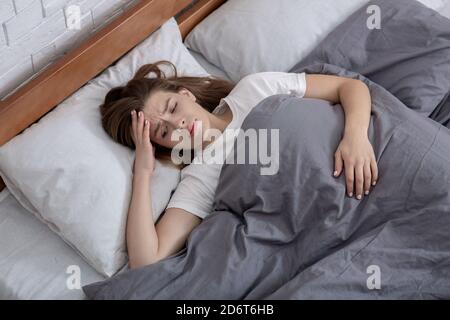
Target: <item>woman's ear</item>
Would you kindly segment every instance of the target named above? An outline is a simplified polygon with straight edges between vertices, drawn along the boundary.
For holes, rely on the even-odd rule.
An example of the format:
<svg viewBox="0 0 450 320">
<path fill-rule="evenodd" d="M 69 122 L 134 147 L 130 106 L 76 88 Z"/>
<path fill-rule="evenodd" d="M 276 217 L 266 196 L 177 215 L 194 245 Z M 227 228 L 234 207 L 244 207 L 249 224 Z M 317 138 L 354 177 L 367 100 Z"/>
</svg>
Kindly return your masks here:
<svg viewBox="0 0 450 320">
<path fill-rule="evenodd" d="M 196 98 L 194 94 L 192 94 L 192 92 L 185 88 L 181 88 L 178 92 L 179 92 L 179 94 L 185 95 L 195 102 L 196 100 Z"/>
</svg>

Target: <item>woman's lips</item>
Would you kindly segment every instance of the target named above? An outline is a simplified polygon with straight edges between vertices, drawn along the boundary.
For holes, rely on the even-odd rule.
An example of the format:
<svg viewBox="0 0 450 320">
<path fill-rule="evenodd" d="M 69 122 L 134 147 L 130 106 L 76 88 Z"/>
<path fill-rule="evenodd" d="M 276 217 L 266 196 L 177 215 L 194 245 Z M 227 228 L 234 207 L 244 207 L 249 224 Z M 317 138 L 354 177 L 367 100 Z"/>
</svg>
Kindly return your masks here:
<svg viewBox="0 0 450 320">
<path fill-rule="evenodd" d="M 195 121 L 194 121 L 191 126 L 189 131 L 191 136 L 193 136 L 195 127 Z"/>
</svg>

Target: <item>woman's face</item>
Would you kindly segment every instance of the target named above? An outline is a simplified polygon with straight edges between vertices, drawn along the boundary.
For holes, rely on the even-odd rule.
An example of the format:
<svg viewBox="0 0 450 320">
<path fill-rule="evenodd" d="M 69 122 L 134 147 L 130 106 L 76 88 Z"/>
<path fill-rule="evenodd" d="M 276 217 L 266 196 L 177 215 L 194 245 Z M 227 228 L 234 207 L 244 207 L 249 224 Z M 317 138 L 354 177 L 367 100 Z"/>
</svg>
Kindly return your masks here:
<svg viewBox="0 0 450 320">
<path fill-rule="evenodd" d="M 158 90 L 152 93 L 147 100 L 143 110 L 146 119 L 150 121 L 150 138 L 152 142 L 171 149 L 176 146 L 186 149 L 192 149 L 200 143 L 203 139 L 203 133 L 211 127 L 210 113 L 197 103 L 194 95 L 188 90 L 183 88 L 177 92 L 171 92 L 163 90 Z M 176 130 L 183 135 L 184 139 L 180 138 L 180 134 L 175 134 L 172 140 L 172 135 Z"/>
</svg>

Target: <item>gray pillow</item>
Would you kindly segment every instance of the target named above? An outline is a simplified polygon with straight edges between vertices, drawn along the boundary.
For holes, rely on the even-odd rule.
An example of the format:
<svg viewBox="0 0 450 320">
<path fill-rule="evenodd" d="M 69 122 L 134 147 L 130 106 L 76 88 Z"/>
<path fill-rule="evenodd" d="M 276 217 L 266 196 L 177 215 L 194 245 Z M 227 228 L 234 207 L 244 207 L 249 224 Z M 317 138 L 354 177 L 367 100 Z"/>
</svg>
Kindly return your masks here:
<svg viewBox="0 0 450 320">
<path fill-rule="evenodd" d="M 316 63 L 325 63 L 335 65 L 361 74 L 384 87 L 410 108 L 428 117 L 432 112 L 446 96 L 450 89 L 450 20 L 418 2 L 409 0 L 374 0 L 369 2 L 367 6 L 357 11 L 331 33 L 303 60 L 290 70 L 296 70 L 302 67 Z M 366 26 L 369 15 L 365 9 L 370 5 L 376 5 L 380 8 L 381 16 L 381 29 L 371 29 Z"/>
</svg>

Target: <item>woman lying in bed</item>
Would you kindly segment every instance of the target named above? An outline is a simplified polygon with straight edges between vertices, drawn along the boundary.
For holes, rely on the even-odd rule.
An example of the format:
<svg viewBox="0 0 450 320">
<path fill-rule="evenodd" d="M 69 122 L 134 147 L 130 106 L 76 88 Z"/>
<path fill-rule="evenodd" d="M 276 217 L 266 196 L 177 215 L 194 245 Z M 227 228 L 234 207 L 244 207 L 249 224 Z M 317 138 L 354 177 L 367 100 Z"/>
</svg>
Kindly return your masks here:
<svg viewBox="0 0 450 320">
<path fill-rule="evenodd" d="M 182 249 L 191 231 L 212 211 L 213 199 L 220 175 L 221 165 L 197 163 L 186 166 L 182 171 L 181 181 L 171 199 L 164 214 L 155 225 L 152 220 L 150 189 L 156 154 L 160 156 L 178 145 L 178 139 L 172 139 L 172 133 L 185 130 L 192 141 L 201 141 L 201 150 L 214 145 L 205 134 L 210 129 L 224 130 L 239 129 L 246 115 L 263 99 L 274 94 L 294 94 L 300 97 L 321 99 L 342 104 L 346 119 L 343 137 L 335 153 L 335 167 L 334 176 L 338 177 L 345 167 L 347 195 L 359 199 L 369 194 L 371 185 L 375 185 L 378 174 L 374 152 L 367 135 L 371 108 L 371 97 L 367 86 L 361 81 L 336 76 L 274 72 L 257 73 L 243 78 L 235 87 L 228 81 L 206 77 L 177 77 L 175 66 L 166 60 L 140 67 L 133 79 L 125 86 L 112 89 L 107 95 L 101 109 L 103 127 L 115 141 L 136 150 L 134 167 L 133 190 L 127 220 L 127 245 L 130 269 L 154 263 L 175 253 Z M 176 73 L 169 79 L 159 68 L 159 64 L 170 64 Z M 156 78 L 145 77 L 152 72 L 156 73 Z"/>
</svg>

